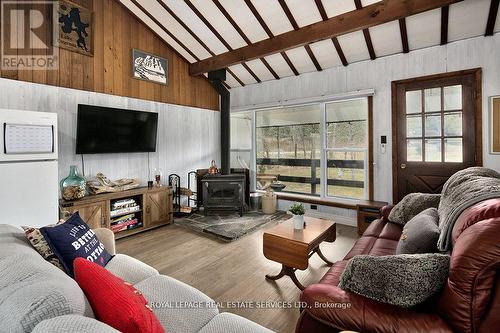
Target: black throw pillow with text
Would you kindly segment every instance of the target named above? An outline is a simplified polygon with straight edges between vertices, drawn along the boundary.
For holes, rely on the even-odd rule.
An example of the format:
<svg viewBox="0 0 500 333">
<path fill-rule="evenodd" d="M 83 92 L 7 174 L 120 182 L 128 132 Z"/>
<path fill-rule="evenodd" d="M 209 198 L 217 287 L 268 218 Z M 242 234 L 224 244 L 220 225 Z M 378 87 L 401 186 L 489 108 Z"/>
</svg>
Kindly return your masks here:
<svg viewBox="0 0 500 333">
<path fill-rule="evenodd" d="M 95 234 L 80 217 L 77 211 L 65 223 L 51 227 L 42 227 L 40 231 L 54 253 L 59 259 L 63 265 L 66 271 L 69 275 L 73 276 L 73 260 L 78 257 L 82 257 L 99 265 L 105 267 L 108 262 L 112 257 L 106 250 L 103 245 L 98 239 Z"/>
</svg>

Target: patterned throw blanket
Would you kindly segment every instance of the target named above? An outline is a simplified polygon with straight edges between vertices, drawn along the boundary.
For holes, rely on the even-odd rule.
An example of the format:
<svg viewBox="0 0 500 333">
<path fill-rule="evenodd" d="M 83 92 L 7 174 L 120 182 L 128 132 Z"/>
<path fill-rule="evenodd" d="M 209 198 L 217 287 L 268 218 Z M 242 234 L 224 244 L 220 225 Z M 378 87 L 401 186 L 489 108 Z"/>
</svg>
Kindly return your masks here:
<svg viewBox="0 0 500 333">
<path fill-rule="evenodd" d="M 439 218 L 440 236 L 438 242 L 438 249 L 442 251 L 448 251 L 450 248 L 452 231 L 456 221 L 463 211 L 475 204 L 488 199 L 496 198 L 500 198 L 500 174 L 491 169 L 480 167 L 473 167 L 459 171 L 451 176 L 444 186 L 438 210 L 439 214 Z"/>
</svg>

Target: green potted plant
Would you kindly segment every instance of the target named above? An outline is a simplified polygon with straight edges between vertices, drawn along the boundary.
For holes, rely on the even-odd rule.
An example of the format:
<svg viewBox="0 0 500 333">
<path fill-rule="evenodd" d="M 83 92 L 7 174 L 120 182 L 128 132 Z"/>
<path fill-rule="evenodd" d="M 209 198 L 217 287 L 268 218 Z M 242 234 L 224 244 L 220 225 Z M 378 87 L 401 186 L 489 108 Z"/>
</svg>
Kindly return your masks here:
<svg viewBox="0 0 500 333">
<path fill-rule="evenodd" d="M 298 229 L 299 230 L 304 228 L 304 220 L 305 208 L 303 204 L 301 203 L 296 202 L 291 206 L 289 210 L 290 212 L 293 216 L 294 222 L 294 229 Z"/>
</svg>

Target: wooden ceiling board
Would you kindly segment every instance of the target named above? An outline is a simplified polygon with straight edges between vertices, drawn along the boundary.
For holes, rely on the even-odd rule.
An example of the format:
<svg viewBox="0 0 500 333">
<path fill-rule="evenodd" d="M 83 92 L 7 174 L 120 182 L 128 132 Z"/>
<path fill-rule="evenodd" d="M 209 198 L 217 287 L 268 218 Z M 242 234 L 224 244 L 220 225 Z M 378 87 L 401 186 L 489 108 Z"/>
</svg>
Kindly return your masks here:
<svg viewBox="0 0 500 333">
<path fill-rule="evenodd" d="M 390 55 L 403 52 L 399 22 L 400 21 L 393 21 L 377 26 L 369 28 L 370 33 L 375 52 L 378 57 Z"/>
<path fill-rule="evenodd" d="M 287 50 L 286 53 L 289 57 L 292 62 L 299 73 L 303 73 L 316 71 L 316 68 L 309 55 L 304 47 L 299 47 L 293 49 Z"/>
<path fill-rule="evenodd" d="M 416 15 L 410 16 L 406 18 L 406 24 L 410 50 L 412 50 L 439 45 L 440 44 L 441 30 L 441 9 L 430 10 Z"/>
<path fill-rule="evenodd" d="M 299 27 L 303 27 L 320 21 L 322 20 L 321 16 L 315 4 L 314 0 L 287 0 L 286 3 L 289 8 Z"/>
<path fill-rule="evenodd" d="M 244 82 L 244 84 L 253 84 L 258 82 L 255 79 L 241 64 L 237 64 L 237 65 L 230 66 L 229 68 L 240 80 Z"/>
<path fill-rule="evenodd" d="M 342 62 L 337 52 L 331 39 L 326 40 L 310 44 L 310 46 L 316 57 L 319 62 L 323 68 L 327 68 L 337 66 L 342 66 Z"/>
<path fill-rule="evenodd" d="M 364 36 L 362 31 L 355 32 L 337 37 L 347 60 L 349 64 L 350 63 L 371 59 L 369 54 Z"/>
<path fill-rule="evenodd" d="M 363 7 L 379 2 L 383 1 L 381 0 L 361 0 L 362 5 Z"/>
<path fill-rule="evenodd" d="M 212 1 L 204 0 L 190 0 L 193 4 L 224 39 L 233 49 L 236 49 L 248 45 L 243 39 L 237 31 L 225 17 L 222 13 Z"/>
<path fill-rule="evenodd" d="M 266 56 L 265 58 L 278 75 L 282 78 L 284 77 L 293 76 L 294 74 L 290 67 L 286 62 L 282 55 L 280 54 L 272 54 L 274 55 Z"/>
<path fill-rule="evenodd" d="M 197 60 L 192 57 L 189 53 L 174 40 L 161 28 L 142 11 L 129 0 L 119 0 L 124 5 L 136 15 L 144 24 L 148 26 L 169 45 L 185 58 L 188 62 L 193 63 Z"/>
<path fill-rule="evenodd" d="M 269 38 L 265 31 L 250 10 L 243 0 L 219 0 L 220 2 L 249 39 L 253 43 Z"/>
<path fill-rule="evenodd" d="M 268 69 L 263 62 L 259 59 L 254 59 L 254 60 L 246 62 L 246 65 L 248 65 L 254 73 L 258 76 L 261 81 L 266 81 L 270 80 L 275 79 L 271 72 Z"/>
<path fill-rule="evenodd" d="M 291 24 L 283 10 L 279 4 L 276 0 L 271 1 L 269 0 L 252 0 L 252 2 L 255 7 L 272 32 L 275 36 L 289 31 L 294 30 Z"/>
<path fill-rule="evenodd" d="M 356 6 L 355 5 L 354 0 L 334 0 L 336 1 L 328 0 L 322 0 L 323 5 L 327 14 L 329 18 L 351 11 L 356 10 Z"/>
<path fill-rule="evenodd" d="M 229 73 L 228 72 L 226 76 L 226 80 L 225 82 L 228 86 L 232 88 L 241 87 L 241 86 L 235 78 Z"/>
<path fill-rule="evenodd" d="M 486 23 L 488 19 L 489 10 L 491 1 L 489 0 L 476 0 L 472 1 L 467 1 L 450 5 L 449 12 L 449 18 L 448 41 L 454 41 L 484 35 L 485 31 Z"/>
<path fill-rule="evenodd" d="M 161 0 L 185 23 L 215 54 L 220 54 L 228 51 L 228 50 L 209 29 L 188 6 L 184 1 L 172 0 Z"/>
<path fill-rule="evenodd" d="M 141 5 L 150 13 L 183 43 L 187 47 L 196 55 L 201 59 L 209 58 L 211 55 L 182 25 L 172 16 L 163 8 L 157 0 L 141 0 Z"/>
</svg>

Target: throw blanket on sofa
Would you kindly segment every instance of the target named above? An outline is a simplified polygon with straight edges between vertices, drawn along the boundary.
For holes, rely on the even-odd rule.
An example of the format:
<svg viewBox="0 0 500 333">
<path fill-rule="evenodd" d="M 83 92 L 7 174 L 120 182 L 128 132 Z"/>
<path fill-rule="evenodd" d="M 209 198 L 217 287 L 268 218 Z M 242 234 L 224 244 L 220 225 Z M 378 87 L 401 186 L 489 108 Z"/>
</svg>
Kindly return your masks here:
<svg viewBox="0 0 500 333">
<path fill-rule="evenodd" d="M 451 176 L 448 181 L 444 185 L 438 210 L 439 214 L 439 218 L 440 236 L 438 242 L 438 249 L 442 251 L 448 251 L 450 248 L 452 231 L 456 221 L 463 211 L 475 204 L 485 200 L 500 197 L 500 174 L 493 170 L 481 167 L 473 167 L 459 171 Z"/>
</svg>

